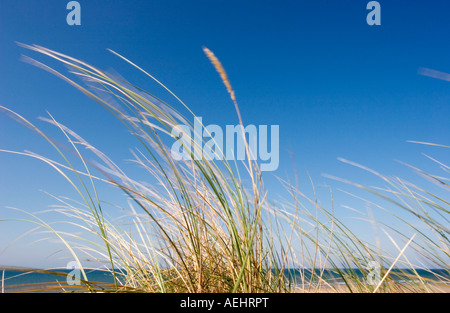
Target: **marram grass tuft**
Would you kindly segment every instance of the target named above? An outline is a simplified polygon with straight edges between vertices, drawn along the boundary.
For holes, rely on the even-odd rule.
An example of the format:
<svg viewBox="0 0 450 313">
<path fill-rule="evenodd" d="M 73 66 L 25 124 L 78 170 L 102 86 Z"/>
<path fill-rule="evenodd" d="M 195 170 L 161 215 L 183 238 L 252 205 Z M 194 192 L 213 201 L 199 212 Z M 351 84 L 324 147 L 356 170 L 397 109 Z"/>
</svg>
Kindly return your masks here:
<svg viewBox="0 0 450 313">
<path fill-rule="evenodd" d="M 51 117 L 42 119 L 55 126 L 67 140 L 68 146 L 63 146 L 19 114 L 5 107 L 0 110 L 42 136 L 60 156 L 60 161 L 30 152 L 0 151 L 37 158 L 47 164 L 69 182 L 80 198 L 71 200 L 55 196 L 58 205 L 53 209 L 64 217 L 63 222 L 79 228 L 98 239 L 59 230 L 35 215 L 22 211 L 30 218 L 22 219 L 49 231 L 63 243 L 82 270 L 82 284 L 74 290 L 93 292 L 306 292 L 424 292 L 445 290 L 449 283 L 448 259 L 443 259 L 441 255 L 449 256 L 448 223 L 449 203 L 419 187 L 400 180 L 392 181 L 372 171 L 393 187 L 383 192 L 356 185 L 407 211 L 435 235 L 431 237 L 415 225 L 405 221 L 411 232 L 402 234 L 403 243 L 396 242 L 389 232 L 389 225 L 379 226 L 399 249 L 397 255 L 389 255 L 380 248 L 364 242 L 334 215 L 334 207 L 326 208 L 315 199 L 310 199 L 288 181 L 280 180 L 292 197 L 292 201 L 274 202 L 268 198 L 257 162 L 248 157 L 243 167 L 229 163 L 224 156 L 220 161 L 202 160 L 175 160 L 166 144 L 174 125 L 188 125 L 194 114 L 174 93 L 144 70 L 116 52 L 112 52 L 159 84 L 175 97 L 179 109 L 164 102 L 139 87 L 77 59 L 40 46 L 19 44 L 24 47 L 65 65 L 70 71 L 64 74 L 41 62 L 26 56 L 22 59 L 63 79 L 103 107 L 123 124 L 124 130 L 131 132 L 140 146 L 133 150 L 134 161 L 148 176 L 148 184 L 132 178 L 111 159 L 75 132 Z M 128 222 L 126 226 L 108 217 L 103 200 L 97 190 L 97 184 L 109 184 L 129 199 L 130 207 L 126 209 Z M 432 280 L 422 277 L 416 264 L 404 256 L 405 249 L 414 249 L 433 264 L 446 270 L 445 274 Z M 114 277 L 114 284 L 98 284 L 88 281 L 83 265 L 85 258 L 99 261 Z M 205 53 L 219 74 L 235 106 L 241 126 L 242 122 L 235 94 L 224 68 L 214 53 L 204 47 Z M 373 259 L 381 264 L 379 281 L 375 284 L 368 283 L 369 270 L 367 266 Z M 193 142 L 193 147 L 184 146 L 192 156 L 202 147 Z M 86 151 L 94 154 L 95 160 L 85 157 Z M 424 206 L 439 214 L 430 216 Z M 186 109 L 192 116 L 187 117 L 179 112 Z M 432 270 L 423 266 L 420 272 Z M 59 286 L 41 287 L 53 290 Z M 448 189 L 447 180 L 440 180 Z M 399 276 L 406 282 L 399 285 Z M 372 207 L 384 208 L 373 202 Z M 248 155 L 249 150 L 244 136 Z"/>
</svg>

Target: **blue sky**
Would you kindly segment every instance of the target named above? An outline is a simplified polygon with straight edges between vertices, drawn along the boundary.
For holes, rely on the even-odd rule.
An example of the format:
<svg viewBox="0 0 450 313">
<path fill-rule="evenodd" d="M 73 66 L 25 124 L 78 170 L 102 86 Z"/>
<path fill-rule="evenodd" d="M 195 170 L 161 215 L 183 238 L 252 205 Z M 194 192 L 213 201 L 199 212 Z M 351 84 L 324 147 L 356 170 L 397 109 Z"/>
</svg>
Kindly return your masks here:
<svg viewBox="0 0 450 313">
<path fill-rule="evenodd" d="M 292 175 L 292 152 L 302 183 L 305 179 L 304 168 L 308 170 L 316 184 L 345 187 L 322 177 L 326 173 L 370 184 L 377 184 L 373 177 L 338 161 L 336 157 L 343 157 L 390 175 L 409 176 L 412 172 L 394 160 L 400 160 L 420 167 L 438 170 L 420 154 L 427 153 L 443 161 L 448 157 L 448 151 L 405 142 L 411 140 L 449 144 L 450 83 L 416 74 L 420 66 L 450 73 L 450 18 L 450 4 L 445 1 L 381 1 L 381 26 L 368 26 L 366 22 L 366 1 L 196 1 L 151 1 L 97 0 L 81 1 L 81 26 L 68 26 L 66 22 L 66 1 L 26 0 L 0 0 L 0 104 L 12 109 L 33 121 L 49 112 L 58 120 L 84 136 L 101 149 L 119 159 L 128 158 L 127 138 L 119 129 L 111 129 L 112 118 L 78 91 L 57 78 L 20 60 L 20 54 L 35 55 L 17 46 L 15 42 L 41 45 L 79 58 L 104 69 L 114 69 L 127 78 L 166 100 L 175 103 L 167 93 L 106 50 L 110 48 L 128 57 L 172 89 L 207 124 L 238 124 L 234 108 L 219 77 L 201 50 L 205 45 L 218 56 L 226 69 L 236 94 L 244 124 L 280 125 L 280 165 L 278 171 L 267 175 L 268 186 L 274 196 L 283 195 L 282 188 L 277 187 L 272 174 L 281 176 Z M 7 217 L 15 216 L 4 206 L 13 206 L 32 211 L 44 210 L 52 202 L 40 189 L 57 194 L 70 195 L 70 188 L 61 183 L 61 178 L 38 161 L 0 153 L 0 212 Z M 22 151 L 26 149 L 52 156 L 52 151 L 33 132 L 0 114 L 0 149 Z M 0 256 L 0 264 L 45 265 L 53 248 L 48 246 L 38 248 L 21 242 Z M 31 226 L 16 223 L 0 225 L 0 250 Z M 24 255 L 24 246 L 34 253 L 39 261 Z M 44 130 L 53 128 L 41 124 Z"/>
</svg>

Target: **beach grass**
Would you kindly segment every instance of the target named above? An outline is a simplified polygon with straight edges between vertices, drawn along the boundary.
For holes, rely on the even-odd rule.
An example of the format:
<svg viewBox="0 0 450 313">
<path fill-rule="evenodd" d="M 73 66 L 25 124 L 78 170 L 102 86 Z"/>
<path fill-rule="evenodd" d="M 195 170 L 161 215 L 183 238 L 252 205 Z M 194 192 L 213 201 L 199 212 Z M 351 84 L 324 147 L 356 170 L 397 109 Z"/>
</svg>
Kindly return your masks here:
<svg viewBox="0 0 450 313">
<path fill-rule="evenodd" d="M 83 138 L 50 116 L 42 119 L 57 128 L 68 143 L 63 146 L 21 115 L 5 107 L 0 107 L 1 111 L 39 134 L 59 155 L 59 161 L 30 152 L 2 151 L 39 159 L 61 174 L 78 195 L 78 199 L 54 198 L 57 203 L 53 211 L 63 215 L 63 220 L 94 236 L 96 240 L 74 233 L 65 233 L 36 215 L 22 210 L 21 222 L 31 222 L 53 234 L 63 243 L 80 269 L 82 278 L 78 291 L 143 292 L 169 293 L 178 292 L 200 293 L 205 292 L 278 293 L 289 292 L 435 292 L 446 289 L 449 284 L 449 202 L 421 187 L 397 178 L 393 179 L 347 160 L 342 161 L 365 170 L 384 182 L 387 189 L 371 188 L 339 178 L 333 178 L 359 188 L 361 195 L 354 195 L 374 208 L 388 212 L 406 226 L 407 231 L 401 231 L 377 222 L 368 213 L 363 219 L 374 222 L 399 250 L 396 254 L 389 254 L 381 247 L 364 241 L 348 227 L 345 221 L 336 217 L 332 190 L 330 188 L 330 207 L 321 204 L 314 192 L 312 196 L 305 195 L 296 184 L 284 179 L 279 180 L 292 198 L 286 201 L 274 201 L 268 197 L 258 162 L 253 160 L 244 134 L 247 159 L 241 164 L 229 162 L 222 151 L 216 151 L 218 161 L 194 158 L 205 142 L 182 147 L 192 156 L 191 160 L 176 160 L 167 144 L 176 125 L 188 125 L 193 130 L 192 120 L 195 116 L 191 109 L 164 85 L 143 69 L 116 52 L 110 51 L 167 90 L 177 102 L 172 106 L 133 84 L 77 59 L 40 46 L 19 44 L 24 48 L 63 64 L 70 70 L 65 74 L 35 59 L 24 55 L 23 60 L 56 75 L 78 89 L 115 117 L 140 145 L 132 151 L 133 161 L 148 177 L 148 183 L 132 178 L 115 162 Z M 98 184 L 108 184 L 129 199 L 130 206 L 121 210 L 126 213 L 127 224 L 123 224 L 109 217 L 103 200 L 98 192 Z M 114 277 L 114 283 L 99 286 L 89 281 L 83 267 L 83 258 L 95 259 Z M 219 74 L 234 105 L 239 122 L 243 126 L 236 95 L 224 68 L 212 51 L 204 47 L 205 54 Z M 413 168 L 416 172 L 448 189 L 448 180 Z M 414 249 L 429 265 L 419 264 L 405 256 L 406 249 Z M 392 210 L 392 205 L 414 217 L 414 222 L 404 219 Z M 419 270 L 433 274 L 433 268 L 444 269 L 444 275 L 432 277 L 420 275 Z M 367 266 L 372 262 L 379 265 L 375 282 L 368 281 L 374 270 Z M 381 202 L 365 199 L 363 194 L 375 195 Z M 442 163 L 438 163 L 447 174 L 450 168 Z M 95 160 L 86 156 L 86 151 L 94 155 Z"/>
</svg>

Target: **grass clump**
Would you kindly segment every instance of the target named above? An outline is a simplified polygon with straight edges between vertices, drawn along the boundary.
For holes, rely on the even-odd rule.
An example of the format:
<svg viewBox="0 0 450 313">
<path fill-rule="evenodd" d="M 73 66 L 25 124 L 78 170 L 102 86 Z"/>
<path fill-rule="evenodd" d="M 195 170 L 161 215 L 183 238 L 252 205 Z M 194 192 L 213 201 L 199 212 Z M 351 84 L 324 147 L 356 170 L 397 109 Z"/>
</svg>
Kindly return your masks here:
<svg viewBox="0 0 450 313">
<path fill-rule="evenodd" d="M 448 227 L 435 217 L 430 217 L 424 207 L 430 208 L 448 223 L 448 202 L 429 194 L 426 198 L 417 192 L 427 193 L 418 187 L 397 182 L 397 191 L 389 190 L 394 197 L 405 197 L 416 204 L 414 208 L 401 201 L 395 201 L 377 191 L 372 191 L 412 214 L 436 234 L 433 239 L 412 224 L 408 224 L 415 235 L 400 234 L 407 244 L 399 248 L 399 255 L 391 256 L 364 242 L 335 216 L 333 207 L 327 209 L 315 199 L 311 200 L 289 182 L 281 181 L 292 196 L 292 201 L 278 203 L 269 201 L 258 165 L 252 158 L 244 135 L 247 157 L 243 171 L 235 164 L 230 164 L 221 151 L 215 151 L 220 161 L 197 159 L 193 156 L 203 147 L 193 140 L 192 145 L 182 147 L 192 156 L 191 160 L 175 160 L 167 143 L 175 126 L 188 124 L 191 132 L 194 126 L 180 111 L 127 81 L 64 54 L 39 46 L 20 45 L 25 48 L 47 56 L 67 66 L 73 78 L 65 75 L 51 67 L 28 57 L 24 60 L 56 75 L 78 89 L 115 116 L 134 137 L 141 146 L 133 151 L 134 162 L 149 176 L 148 184 L 134 179 L 103 153 L 80 136 L 50 116 L 42 119 L 58 128 L 70 145 L 64 148 L 24 117 L 4 107 L 0 107 L 2 111 L 38 133 L 60 154 L 61 162 L 29 152 L 7 152 L 21 154 L 42 160 L 62 175 L 79 195 L 79 202 L 55 196 L 59 204 L 53 209 L 65 216 L 72 224 L 95 236 L 97 241 L 72 233 L 63 233 L 33 214 L 29 220 L 54 233 L 64 244 L 83 271 L 83 291 L 140 292 L 245 292 L 338 291 L 369 292 L 430 291 L 429 285 L 408 259 L 405 263 L 403 251 L 411 246 L 437 265 L 446 269 L 446 261 L 439 257 L 442 253 L 448 256 Z M 109 218 L 96 186 L 99 182 L 113 186 L 125 194 L 130 201 L 130 208 L 125 209 L 127 224 L 120 224 Z M 80 253 L 100 262 L 114 277 L 114 284 L 100 286 L 88 281 L 84 271 Z M 223 66 L 209 49 L 204 48 L 205 53 L 220 75 L 235 106 L 240 124 L 243 125 L 235 95 Z M 377 284 L 367 284 L 368 264 L 372 259 L 391 266 L 380 269 L 383 279 Z M 178 97 L 148 73 L 121 55 L 114 53 L 165 88 L 193 118 L 194 114 Z M 413 282 L 399 287 L 392 273 Z M 94 153 L 96 161 L 87 158 L 81 149 Z M 441 279 L 442 284 L 448 284 L 448 276 Z M 73 158 L 82 166 L 76 167 Z"/>
</svg>

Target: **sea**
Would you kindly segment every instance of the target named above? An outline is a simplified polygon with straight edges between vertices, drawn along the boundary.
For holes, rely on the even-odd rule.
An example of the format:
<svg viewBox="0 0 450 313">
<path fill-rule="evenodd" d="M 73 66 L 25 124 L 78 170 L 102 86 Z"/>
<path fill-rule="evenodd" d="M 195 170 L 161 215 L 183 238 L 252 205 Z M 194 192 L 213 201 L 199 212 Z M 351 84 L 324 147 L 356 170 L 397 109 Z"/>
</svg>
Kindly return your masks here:
<svg viewBox="0 0 450 313">
<path fill-rule="evenodd" d="M 85 269 L 86 280 L 81 271 L 77 271 L 64 269 L 47 269 L 43 270 L 35 269 L 0 269 L 0 292 L 8 293 L 11 292 L 33 292 L 48 293 L 69 291 L 73 292 L 86 290 L 84 282 L 89 282 L 97 289 L 107 288 L 113 286 L 115 282 L 114 277 L 109 271 L 94 269 Z"/>
<path fill-rule="evenodd" d="M 67 291 L 71 292 L 86 291 L 84 276 L 80 272 L 64 269 L 42 270 L 28 270 L 10 268 L 6 269 L 0 269 L 0 292 L 8 293 L 13 292 L 34 292 L 47 293 Z M 311 282 L 317 282 L 316 278 L 319 274 L 328 284 L 336 286 L 341 285 L 345 285 L 342 275 L 359 279 L 361 281 L 367 281 L 367 277 L 368 273 L 357 269 L 322 270 L 316 269 L 311 281 L 311 275 L 313 271 L 307 269 L 303 270 L 291 269 L 285 270 L 285 275 L 290 277 L 295 284 L 304 288 L 308 286 Z M 114 286 L 115 281 L 113 276 L 110 271 L 94 269 L 85 269 L 85 274 L 88 282 L 97 290 L 107 289 Z M 450 269 L 438 269 L 428 270 L 418 269 L 416 270 L 420 277 L 429 283 L 436 282 L 450 282 Z M 417 276 L 415 275 L 414 270 L 408 269 L 403 270 L 395 269 L 388 275 L 398 283 L 403 284 L 411 282 L 411 279 L 418 282 Z M 372 280 L 378 276 L 372 274 Z"/>
</svg>

